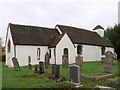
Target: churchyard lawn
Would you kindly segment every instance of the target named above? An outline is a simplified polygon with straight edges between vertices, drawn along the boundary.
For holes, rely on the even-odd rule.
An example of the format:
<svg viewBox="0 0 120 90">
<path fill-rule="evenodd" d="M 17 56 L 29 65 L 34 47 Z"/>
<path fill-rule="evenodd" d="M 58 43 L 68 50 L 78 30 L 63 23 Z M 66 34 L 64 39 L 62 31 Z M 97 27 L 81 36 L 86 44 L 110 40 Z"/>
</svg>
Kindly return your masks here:
<svg viewBox="0 0 120 90">
<path fill-rule="evenodd" d="M 6 66 L 5 67 L 5 63 L 1 63 L 3 64 L 2 71 L 2 87 L 5 88 L 23 88 L 21 89 L 26 88 L 74 88 L 74 86 L 68 83 L 65 82 L 69 80 L 69 69 L 67 68 L 63 68 L 61 64 L 60 69 L 60 78 L 65 78 L 65 81 L 61 82 L 55 82 L 55 81 L 48 78 L 51 71 L 52 71 L 52 67 L 50 65 L 50 68 L 46 69 L 46 70 L 45 74 L 40 75 L 36 73 L 35 74 L 33 70 L 28 70 L 28 67 L 26 66 L 20 67 L 21 70 L 16 72 L 14 68 L 10 68 Z M 83 67 L 83 68 L 80 72 L 80 74 L 95 76 L 106 75 L 106 73 L 101 73 L 101 63 L 99 62 L 84 62 Z M 82 88 L 94 88 L 94 86 L 98 85 L 107 86 L 109 87 L 118 88 L 118 86 L 112 86 L 108 84 L 107 79 L 109 78 L 101 80 L 100 81 L 96 81 L 88 80 L 80 78 L 80 82 L 83 86 L 79 87 Z M 118 74 L 118 68 L 120 68 L 120 65 L 117 64 L 120 64 L 120 62 L 114 65 L 116 74 Z M 113 79 L 119 76 L 116 76 L 112 77 Z M 34 66 L 33 66 L 31 67 L 36 67 Z M 119 74 L 120 76 L 120 73 Z"/>
</svg>

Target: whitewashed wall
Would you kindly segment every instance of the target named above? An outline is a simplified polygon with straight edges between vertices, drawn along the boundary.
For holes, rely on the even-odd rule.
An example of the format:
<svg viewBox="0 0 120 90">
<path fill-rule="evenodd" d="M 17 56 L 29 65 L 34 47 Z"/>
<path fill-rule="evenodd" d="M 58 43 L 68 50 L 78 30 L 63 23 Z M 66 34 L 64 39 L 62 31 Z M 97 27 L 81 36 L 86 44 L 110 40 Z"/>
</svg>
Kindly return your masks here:
<svg viewBox="0 0 120 90">
<path fill-rule="evenodd" d="M 68 48 L 68 53 L 69 63 L 72 64 L 70 63 L 75 63 L 75 53 L 76 55 L 74 45 L 72 43 L 67 34 L 65 34 L 56 47 L 56 63 L 58 64 L 62 64 L 62 57 L 64 48 Z"/>
<path fill-rule="evenodd" d="M 28 56 L 32 57 L 31 58 L 31 63 L 32 65 L 37 64 L 39 64 L 39 61 L 44 61 L 46 52 L 48 51 L 48 47 L 46 46 L 30 46 L 26 45 L 28 46 L 24 45 L 16 45 L 16 56 L 18 59 L 20 66 L 23 66 L 28 65 Z M 37 49 L 40 48 L 40 60 L 37 60 Z"/>
<path fill-rule="evenodd" d="M 101 57 L 105 57 L 105 55 L 101 55 L 101 47 L 99 46 L 85 45 L 83 45 L 83 61 L 100 61 L 101 59 Z M 105 47 L 105 52 L 109 51 L 114 52 L 114 49 L 111 47 Z"/>
<path fill-rule="evenodd" d="M 11 34 L 10 28 L 8 28 L 7 36 L 6 41 L 5 47 L 6 53 L 6 61 L 5 65 L 9 66 L 9 67 L 13 66 L 12 57 L 14 57 L 14 49 L 13 40 Z M 11 48 L 10 46 L 11 50 L 10 52 L 8 52 L 8 43 L 9 39 L 11 44 L 11 46 L 10 44 Z"/>
<path fill-rule="evenodd" d="M 83 53 L 82 54 L 83 54 L 83 61 L 96 61 L 96 59 L 99 59 L 100 58 L 99 55 L 100 55 L 100 51 L 99 48 L 97 46 L 92 46 L 92 45 L 83 45 Z M 99 51 L 96 52 L 96 49 L 99 50 Z M 97 54 L 98 54 L 98 55 Z M 97 56 L 96 56 L 97 55 Z"/>
<path fill-rule="evenodd" d="M 113 53 L 114 53 L 114 48 L 110 47 L 106 47 L 105 52 L 110 51 Z"/>
</svg>

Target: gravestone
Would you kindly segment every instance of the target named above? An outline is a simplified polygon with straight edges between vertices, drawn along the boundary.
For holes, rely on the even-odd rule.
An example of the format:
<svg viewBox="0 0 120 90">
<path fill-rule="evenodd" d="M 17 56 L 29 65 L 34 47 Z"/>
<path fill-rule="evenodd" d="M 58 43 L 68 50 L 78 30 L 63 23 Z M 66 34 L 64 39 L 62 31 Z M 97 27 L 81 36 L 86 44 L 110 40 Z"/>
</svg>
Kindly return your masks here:
<svg viewBox="0 0 120 90">
<path fill-rule="evenodd" d="M 81 55 L 79 53 L 77 57 L 76 55 L 76 59 L 75 62 L 76 60 L 76 65 L 80 66 L 80 69 L 82 69 L 83 63 L 83 57 L 79 56 Z"/>
<path fill-rule="evenodd" d="M 48 68 L 50 64 L 50 54 L 49 56 L 48 51 L 45 56 L 45 68 Z"/>
<path fill-rule="evenodd" d="M 36 65 L 35 64 L 34 73 L 38 73 L 39 71 L 38 70 L 38 66 Z"/>
<path fill-rule="evenodd" d="M 102 67 L 102 72 L 107 73 L 114 73 L 114 68 L 113 64 L 114 66 L 113 56 L 111 51 L 107 51 L 105 54 L 105 62 L 103 66 Z"/>
<path fill-rule="evenodd" d="M 101 64 L 104 64 L 105 62 L 105 57 L 101 57 Z"/>
<path fill-rule="evenodd" d="M 45 63 L 41 61 L 39 63 L 39 71 L 40 75 L 41 73 L 45 73 Z"/>
<path fill-rule="evenodd" d="M 62 56 L 62 66 L 66 68 L 68 68 L 69 63 L 68 60 L 68 56 L 69 55 L 65 54 L 63 55 Z"/>
<path fill-rule="evenodd" d="M 60 74 L 60 66 L 56 64 L 52 64 L 52 72 L 55 76 L 55 78 L 59 78 Z"/>
<path fill-rule="evenodd" d="M 28 69 L 30 69 L 31 71 L 32 67 L 31 62 L 31 58 L 32 57 L 28 56 Z"/>
<path fill-rule="evenodd" d="M 16 57 L 14 57 L 12 58 L 13 64 L 14 66 L 16 71 L 20 71 L 20 67 L 18 61 Z"/>
<path fill-rule="evenodd" d="M 70 68 L 70 82 L 74 84 L 75 85 L 80 85 L 80 66 L 76 65 L 71 65 Z"/>
</svg>

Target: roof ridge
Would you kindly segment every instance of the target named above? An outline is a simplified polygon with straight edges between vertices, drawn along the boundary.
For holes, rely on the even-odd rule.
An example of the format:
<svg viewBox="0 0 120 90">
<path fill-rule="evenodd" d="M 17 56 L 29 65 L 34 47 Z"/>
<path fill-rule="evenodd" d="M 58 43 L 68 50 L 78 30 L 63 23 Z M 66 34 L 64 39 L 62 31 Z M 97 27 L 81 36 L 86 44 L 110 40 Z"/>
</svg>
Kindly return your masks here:
<svg viewBox="0 0 120 90">
<path fill-rule="evenodd" d="M 72 26 L 62 25 L 58 25 L 58 24 L 55 26 L 63 26 L 71 28 L 74 28 L 78 30 L 83 30 L 87 32 L 95 33 L 96 35 L 96 32 L 85 29 Z"/>
<path fill-rule="evenodd" d="M 56 30 L 55 28 L 42 27 L 38 26 L 28 25 L 19 24 L 15 24 L 9 23 L 9 25 L 13 25 L 20 26 L 28 27 L 39 28 L 45 29 Z"/>
</svg>

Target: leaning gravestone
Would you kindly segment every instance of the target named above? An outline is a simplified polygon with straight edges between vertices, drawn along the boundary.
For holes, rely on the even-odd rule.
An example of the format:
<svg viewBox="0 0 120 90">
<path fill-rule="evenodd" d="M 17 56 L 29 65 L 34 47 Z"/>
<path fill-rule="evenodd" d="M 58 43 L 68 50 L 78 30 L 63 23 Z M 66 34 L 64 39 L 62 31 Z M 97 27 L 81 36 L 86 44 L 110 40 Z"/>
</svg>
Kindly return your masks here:
<svg viewBox="0 0 120 90">
<path fill-rule="evenodd" d="M 55 78 L 59 78 L 60 74 L 60 66 L 56 64 L 53 64 L 52 67 L 52 72 L 55 76 Z"/>
<path fill-rule="evenodd" d="M 74 85 L 80 85 L 80 67 L 77 65 L 71 65 L 70 68 L 70 82 Z"/>
<path fill-rule="evenodd" d="M 80 69 L 82 69 L 83 63 L 83 57 L 79 56 L 81 55 L 79 53 L 77 57 L 76 55 L 76 59 L 75 62 L 76 60 L 76 65 L 80 66 Z"/>
<path fill-rule="evenodd" d="M 28 56 L 28 69 L 31 70 L 32 68 L 31 62 L 31 58 L 32 57 Z"/>
<path fill-rule="evenodd" d="M 105 54 L 105 62 L 103 66 L 102 67 L 102 72 L 107 73 L 114 73 L 114 68 L 113 64 L 114 66 L 113 56 L 111 51 L 107 51 Z"/>
<path fill-rule="evenodd" d="M 62 54 L 62 66 L 66 68 L 68 68 L 69 63 L 68 60 L 68 55 L 64 54 L 63 56 Z"/>
<path fill-rule="evenodd" d="M 41 73 L 45 73 L 45 63 L 41 61 L 39 63 L 39 71 L 40 75 Z"/>
<path fill-rule="evenodd" d="M 50 64 L 50 54 L 49 56 L 48 51 L 45 56 L 45 68 L 48 68 Z"/>
<path fill-rule="evenodd" d="M 20 67 L 18 61 L 16 57 L 14 57 L 12 58 L 13 64 L 14 66 L 16 71 L 20 71 Z"/>
</svg>

